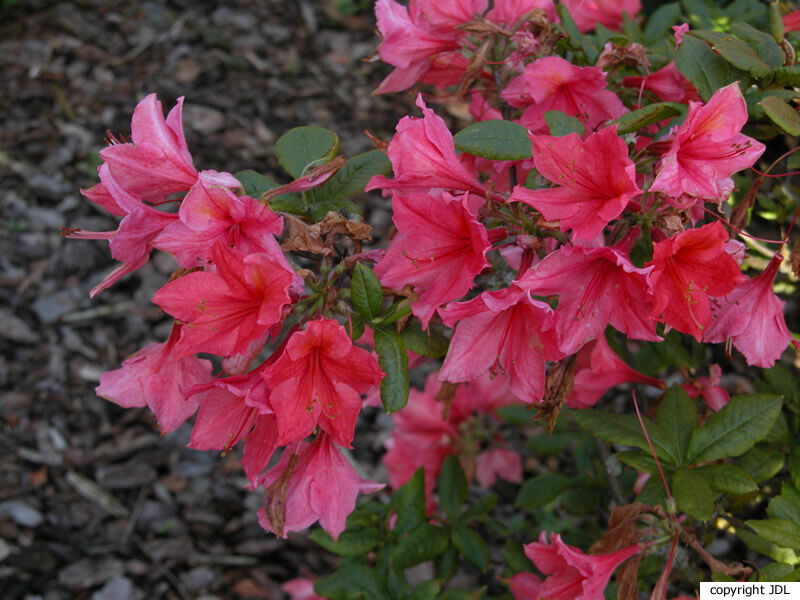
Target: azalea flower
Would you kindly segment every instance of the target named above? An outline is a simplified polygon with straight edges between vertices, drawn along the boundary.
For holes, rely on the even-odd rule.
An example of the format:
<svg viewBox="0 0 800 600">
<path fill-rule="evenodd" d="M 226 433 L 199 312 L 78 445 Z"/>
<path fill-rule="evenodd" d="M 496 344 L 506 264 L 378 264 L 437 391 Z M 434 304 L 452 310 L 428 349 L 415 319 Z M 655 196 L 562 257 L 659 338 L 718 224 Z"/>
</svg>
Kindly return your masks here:
<svg viewBox="0 0 800 600">
<path fill-rule="evenodd" d="M 562 4 L 567 7 L 579 30 L 584 33 L 595 29 L 597 22 L 613 31 L 620 31 L 623 21 L 623 14 L 627 14 L 631 18 L 635 17 L 642 8 L 640 0 L 562 0 Z"/>
</svg>

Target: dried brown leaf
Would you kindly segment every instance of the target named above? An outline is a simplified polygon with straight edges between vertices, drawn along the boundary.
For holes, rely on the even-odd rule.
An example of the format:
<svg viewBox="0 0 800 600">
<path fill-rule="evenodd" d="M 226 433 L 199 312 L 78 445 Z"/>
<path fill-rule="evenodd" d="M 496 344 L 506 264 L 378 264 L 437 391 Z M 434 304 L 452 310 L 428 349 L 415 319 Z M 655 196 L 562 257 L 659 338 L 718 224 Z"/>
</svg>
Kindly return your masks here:
<svg viewBox="0 0 800 600">
<path fill-rule="evenodd" d="M 293 216 L 286 214 L 283 217 L 288 227 L 288 234 L 286 240 L 281 244 L 281 248 L 285 251 L 305 251 L 325 256 L 330 256 L 334 254 L 333 249 L 324 243 L 318 229 Z"/>
</svg>

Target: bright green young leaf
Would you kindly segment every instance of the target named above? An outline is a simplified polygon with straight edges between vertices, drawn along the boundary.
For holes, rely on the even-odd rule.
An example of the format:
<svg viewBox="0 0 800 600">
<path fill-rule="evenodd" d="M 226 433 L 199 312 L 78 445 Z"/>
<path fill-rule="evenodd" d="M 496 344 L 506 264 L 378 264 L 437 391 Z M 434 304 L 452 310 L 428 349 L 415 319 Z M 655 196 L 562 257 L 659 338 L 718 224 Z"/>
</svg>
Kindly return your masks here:
<svg viewBox="0 0 800 600">
<path fill-rule="evenodd" d="M 627 113 L 614 122 L 618 124 L 617 133 L 621 135 L 637 131 L 652 124 L 678 115 L 682 113 L 681 105 L 674 103 L 661 102 L 663 103 L 655 103 Z"/>
<path fill-rule="evenodd" d="M 769 118 L 785 132 L 792 136 L 796 136 L 800 135 L 800 117 L 791 106 L 781 99 L 774 96 L 768 96 L 761 99 L 758 103 L 764 110 Z"/>
<path fill-rule="evenodd" d="M 772 68 L 758 57 L 755 51 L 746 44 L 732 35 L 706 30 L 692 30 L 691 34 L 713 44 L 713 50 L 735 67 L 747 72 L 756 77 L 763 78 L 772 73 Z"/>
<path fill-rule="evenodd" d="M 375 149 L 353 156 L 321 187 L 315 191 L 315 196 L 329 202 L 335 202 L 349 197 L 355 194 L 363 192 L 364 188 L 370 179 L 376 175 L 390 175 L 392 171 L 392 165 L 386 154 L 382 150 Z"/>
<path fill-rule="evenodd" d="M 401 338 L 395 331 L 379 329 L 374 329 L 374 347 L 379 359 L 379 364 L 385 375 L 381 382 L 380 389 L 382 402 L 387 413 L 393 413 L 403 408 L 408 401 L 409 387 L 408 356 L 405 346 Z"/>
<path fill-rule="evenodd" d="M 520 160 L 531 157 L 532 145 L 526 128 L 514 122 L 496 119 L 474 123 L 455 134 L 454 143 L 457 149 L 470 154 L 493 160 Z"/>
<path fill-rule="evenodd" d="M 397 536 L 404 535 L 424 522 L 426 513 L 426 504 L 424 482 L 424 467 L 419 467 L 409 481 L 393 493 L 389 505 L 389 512 L 397 514 L 397 519 L 391 533 Z"/>
<path fill-rule="evenodd" d="M 800 560 L 792 549 L 768 541 L 756 533 L 749 530 L 746 526 L 736 527 L 735 534 L 750 548 L 761 554 L 781 563 L 796 565 Z"/>
<path fill-rule="evenodd" d="M 351 286 L 351 300 L 355 309 L 367 320 L 373 319 L 379 315 L 381 311 L 383 300 L 383 294 L 380 283 L 370 268 L 359 262 L 355 266 L 353 272 Z"/>
<path fill-rule="evenodd" d="M 795 579 L 786 579 L 786 577 L 791 577 L 794 570 L 792 565 L 782 563 L 774 562 L 758 568 L 758 582 L 765 582 L 795 581 Z"/>
<path fill-rule="evenodd" d="M 558 110 L 551 110 L 544 113 L 544 119 L 548 126 L 550 136 L 561 137 L 574 133 L 581 136 L 585 133 L 586 127 L 580 120 L 575 117 Z"/>
<path fill-rule="evenodd" d="M 316 529 L 309 534 L 309 538 L 316 542 L 326 550 L 334 554 L 341 556 L 356 556 L 363 555 L 375 548 L 383 539 L 381 531 L 373 527 L 349 527 L 340 534 L 337 540 L 334 540 L 328 533 L 321 529 Z"/>
<path fill-rule="evenodd" d="M 698 427 L 698 415 L 695 400 L 689 396 L 681 386 L 673 385 L 666 392 L 659 406 L 656 421 L 663 435 L 663 440 L 676 464 L 683 463 L 686 457 L 686 451 L 691 433 Z"/>
<path fill-rule="evenodd" d="M 722 463 L 718 464 L 705 465 L 695 469 L 708 483 L 712 490 L 725 493 L 738 494 L 743 494 L 757 491 L 758 487 L 756 483 L 748 473 L 741 468 L 735 465 Z"/>
<path fill-rule="evenodd" d="M 744 522 L 753 529 L 760 537 L 781 547 L 795 550 L 800 549 L 800 525 L 792 521 L 785 519 L 766 519 L 764 520 L 748 520 Z"/>
<path fill-rule="evenodd" d="M 708 101 L 714 91 L 728 84 L 741 78 L 742 73 L 715 53 L 705 41 L 687 34 L 676 52 L 675 63 L 679 71 L 693 84 L 704 101 Z"/>
<path fill-rule="evenodd" d="M 385 600 L 388 596 L 387 592 L 383 583 L 375 570 L 360 562 L 349 561 L 341 563 L 335 572 L 328 576 L 317 579 L 314 583 L 314 591 L 320 596 L 334 600 Z"/>
<path fill-rule="evenodd" d="M 451 532 L 451 541 L 460 554 L 470 563 L 484 574 L 488 568 L 489 562 L 489 548 L 485 540 L 478 533 L 463 525 L 458 525 Z"/>
<path fill-rule="evenodd" d="M 421 356 L 426 356 L 432 358 L 440 358 L 446 355 L 449 345 L 449 341 L 435 325 L 430 325 L 426 331 L 423 331 L 417 320 L 406 325 L 399 334 L 408 350 L 413 352 Z"/>
<path fill-rule="evenodd" d="M 768 433 L 781 409 L 781 397 L 761 394 L 752 395 L 734 396 L 729 403 L 718 412 L 710 416 L 704 425 L 693 432 L 690 438 L 687 458 L 691 464 L 712 461 L 743 454 Z"/>
<path fill-rule="evenodd" d="M 468 483 L 459 459 L 456 455 L 448 455 L 445 459 L 438 480 L 438 488 L 439 504 L 451 522 L 456 520 L 461 513 L 468 495 Z"/>
<path fill-rule="evenodd" d="M 447 529 L 426 523 L 422 523 L 411 531 L 396 544 L 391 555 L 391 563 L 394 568 L 401 571 L 408 568 L 427 561 L 432 560 L 445 551 L 449 545 L 449 537 Z"/>
<path fill-rule="evenodd" d="M 291 129 L 277 140 L 275 144 L 275 154 L 280 164 L 292 177 L 297 178 L 301 177 L 309 166 L 315 167 L 320 166 L 336 157 L 339 151 L 339 139 L 337 134 L 327 129 L 315 126 L 304 126 Z"/>
<path fill-rule="evenodd" d="M 675 473 L 672 479 L 671 490 L 678 509 L 700 520 L 707 521 L 712 517 L 714 509 L 713 495 L 709 484 L 703 476 L 692 469 L 681 467 Z"/>
<path fill-rule="evenodd" d="M 529 510 L 535 510 L 541 508 L 554 500 L 566 489 L 572 484 L 572 479 L 558 473 L 546 473 L 528 480 L 524 483 L 519 492 L 516 501 L 516 505 Z"/>
</svg>

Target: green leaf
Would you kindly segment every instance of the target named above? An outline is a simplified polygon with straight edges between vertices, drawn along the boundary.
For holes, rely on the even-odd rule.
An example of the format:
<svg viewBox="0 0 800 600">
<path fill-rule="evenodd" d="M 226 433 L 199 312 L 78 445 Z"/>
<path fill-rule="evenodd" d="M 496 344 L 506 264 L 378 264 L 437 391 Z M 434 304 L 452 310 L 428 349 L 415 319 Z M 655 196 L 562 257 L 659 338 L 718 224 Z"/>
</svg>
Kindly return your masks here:
<svg viewBox="0 0 800 600">
<path fill-rule="evenodd" d="M 707 521 L 713 516 L 714 504 L 711 488 L 705 478 L 694 470 L 686 467 L 681 467 L 674 474 L 671 484 L 671 490 L 677 506 L 682 511 L 702 521 Z"/>
<path fill-rule="evenodd" d="M 471 520 L 486 517 L 493 509 L 498 499 L 497 494 L 487 494 L 468 506 L 461 516 L 460 521 L 465 524 Z"/>
<path fill-rule="evenodd" d="M 793 566 L 783 563 L 774 562 L 758 568 L 758 582 L 768 582 L 789 581 L 783 578 L 789 576 L 793 571 Z"/>
<path fill-rule="evenodd" d="M 775 71 L 774 76 L 775 83 L 779 85 L 792 86 L 796 86 L 800 85 L 800 65 L 792 65 L 777 68 Z"/>
<path fill-rule="evenodd" d="M 767 513 L 770 518 L 781 519 L 786 519 L 796 523 L 800 523 L 800 505 L 796 503 L 781 494 L 771 499 L 767 508 Z"/>
<path fill-rule="evenodd" d="M 560 24 L 569 37 L 573 47 L 585 53 L 588 64 L 594 64 L 599 56 L 599 50 L 592 36 L 585 36 L 579 30 L 567 7 L 561 3 L 555 8 L 560 20 Z"/>
<path fill-rule="evenodd" d="M 643 37 L 646 46 L 651 46 L 661 39 L 670 36 L 672 33 L 671 27 L 679 23 L 681 9 L 678 2 L 671 2 L 666 4 L 661 4 L 649 17 L 646 22 L 643 33 Z"/>
<path fill-rule="evenodd" d="M 660 476 L 652 476 L 647 481 L 637 497 L 637 501 L 653 506 L 660 505 L 665 505 L 667 498 L 663 483 Z"/>
<path fill-rule="evenodd" d="M 327 201 L 334 202 L 347 198 L 355 194 L 363 192 L 365 186 L 372 177 L 379 174 L 387 176 L 391 174 L 392 170 L 391 162 L 383 151 L 376 149 L 353 156 L 322 186 L 315 192 L 316 196 L 323 198 Z"/>
<path fill-rule="evenodd" d="M 743 454 L 768 433 L 778 415 L 782 402 L 781 397 L 761 394 L 734 396 L 729 403 L 718 412 L 710 416 L 702 427 L 692 432 L 689 443 L 687 458 L 692 464 L 717 460 Z"/>
<path fill-rule="evenodd" d="M 421 356 L 426 356 L 430 358 L 440 358 L 446 355 L 449 345 L 449 339 L 444 336 L 435 325 L 429 324 L 427 331 L 423 331 L 420 322 L 414 321 L 407 324 L 399 334 L 403 341 L 407 350 L 409 350 Z"/>
<path fill-rule="evenodd" d="M 543 454 L 555 456 L 559 454 L 578 438 L 580 434 L 571 432 L 547 434 L 546 432 L 529 438 L 526 442 L 526 446 L 534 452 L 538 454 Z M 525 418 L 523 425 L 531 421 L 532 415 L 527 407 L 521 407 L 525 412 Z"/>
<path fill-rule="evenodd" d="M 365 320 L 370 320 L 378 316 L 381 311 L 383 300 L 383 294 L 379 280 L 374 274 L 371 269 L 358 261 L 355 266 L 353 272 L 351 286 L 351 300 L 355 309 L 363 316 Z"/>
<path fill-rule="evenodd" d="M 526 128 L 516 123 L 509 121 L 497 119 L 473 123 L 454 135 L 454 144 L 457 149 L 470 154 L 493 160 L 520 160 L 531 157 L 532 145 Z"/>
<path fill-rule="evenodd" d="M 785 132 L 791 135 L 796 136 L 800 135 L 800 117 L 790 105 L 781 99 L 774 96 L 768 96 L 759 100 L 758 104 L 763 107 L 768 117 Z"/>
<path fill-rule="evenodd" d="M 409 298 L 403 298 L 403 299 L 396 301 L 386 312 L 382 317 L 380 323 L 382 325 L 388 325 L 393 323 L 405 316 L 411 313 L 411 304 Z"/>
<path fill-rule="evenodd" d="M 461 512 L 468 495 L 468 486 L 466 478 L 459 459 L 456 455 L 451 454 L 445 458 L 438 481 L 438 488 L 439 504 L 449 519 L 453 521 L 457 519 Z"/>
<path fill-rule="evenodd" d="M 321 221 L 330 212 L 338 212 L 343 211 L 350 214 L 357 215 L 362 215 L 363 212 L 360 206 L 348 200 L 329 200 L 325 199 L 321 200 L 316 200 L 320 195 L 318 190 L 311 190 L 307 193 L 311 195 L 312 199 L 308 207 L 308 211 L 311 221 L 315 223 Z"/>
<path fill-rule="evenodd" d="M 761 78 L 765 77 L 772 72 L 772 68 L 758 57 L 755 51 L 742 41 L 730 35 L 708 30 L 692 30 L 691 35 L 698 37 L 712 44 L 713 50 L 734 66 L 755 76 Z"/>
<path fill-rule="evenodd" d="M 613 455 L 622 463 L 632 467 L 637 470 L 652 474 L 653 475 L 658 472 L 658 468 L 652 456 L 646 452 L 642 451 L 621 451 Z"/>
<path fill-rule="evenodd" d="M 315 126 L 304 126 L 291 129 L 277 140 L 275 144 L 275 154 L 280 164 L 292 177 L 297 178 L 301 177 L 309 166 L 314 167 L 319 166 L 333 159 L 339 153 L 339 139 L 337 134 L 327 129 Z"/>
<path fill-rule="evenodd" d="M 790 410 L 796 413 L 800 413 L 800 382 L 797 377 L 781 364 L 777 364 L 771 368 L 763 370 L 762 374 L 774 393 L 783 395 L 785 406 Z M 791 156 L 793 157 L 800 156 L 800 154 L 796 153 Z"/>
<path fill-rule="evenodd" d="M 418 584 L 408 598 L 408 600 L 435 600 L 437 597 L 441 589 L 441 583 L 436 580 L 431 580 Z"/>
<path fill-rule="evenodd" d="M 358 340 L 363 334 L 365 326 L 363 319 L 359 314 L 355 313 L 351 313 L 350 318 L 350 323 L 345 323 L 346 328 L 352 340 Z"/>
<path fill-rule="evenodd" d="M 519 572 L 532 571 L 534 566 L 531 560 L 525 555 L 523 546 L 511 539 L 508 538 L 502 552 L 504 562 L 511 570 L 515 574 Z"/>
<path fill-rule="evenodd" d="M 743 527 L 737 527 L 735 530 L 736 535 L 749 547 L 759 553 L 771 558 L 776 561 L 789 564 L 796 565 L 799 560 L 794 551 L 788 548 L 767 541 L 763 538 L 755 533 Z"/>
<path fill-rule="evenodd" d="M 374 329 L 374 348 L 378 354 L 379 364 L 385 375 L 380 384 L 381 399 L 387 413 L 393 413 L 403 408 L 408 401 L 409 387 L 408 357 L 404 343 L 396 332 L 379 329 Z"/>
<path fill-rule="evenodd" d="M 683 112 L 679 104 L 675 103 L 662 102 L 652 104 L 625 114 L 614 122 L 618 124 L 617 135 L 622 135 L 636 131 L 659 121 L 679 115 Z"/>
<path fill-rule="evenodd" d="M 668 389 L 663 398 L 658 409 L 656 421 L 663 435 L 663 440 L 674 459 L 674 464 L 682 464 L 686 458 L 686 451 L 691 433 L 698 427 L 698 415 L 695 400 L 689 396 L 681 386 L 673 385 Z"/>
<path fill-rule="evenodd" d="M 582 137 L 586 130 L 585 126 L 580 120 L 575 117 L 558 110 L 551 110 L 545 112 L 543 116 L 548 126 L 550 136 L 561 137 L 574 133 Z"/>
<path fill-rule="evenodd" d="M 732 24 L 731 28 L 731 32 L 750 46 L 755 51 L 759 58 L 767 64 L 771 69 L 775 69 L 783 65 L 785 58 L 783 51 L 772 36 L 764 32 L 759 30 L 747 23 L 739 21 Z"/>
<path fill-rule="evenodd" d="M 329 576 L 317 579 L 314 583 L 314 590 L 317 595 L 333 600 L 385 600 L 388 596 L 384 585 L 375 570 L 359 562 L 350 561 L 341 563 L 335 572 Z"/>
<path fill-rule="evenodd" d="M 328 533 L 321 529 L 316 529 L 309 534 L 309 538 L 311 539 L 328 551 L 341 556 L 356 556 L 365 554 L 375 548 L 383 539 L 383 535 L 377 528 L 371 527 L 349 527 L 340 534 L 337 540 L 334 540 Z"/>
<path fill-rule="evenodd" d="M 460 554 L 470 563 L 483 573 L 487 571 L 489 563 L 489 548 L 485 540 L 478 533 L 463 525 L 459 525 L 451 531 L 451 539 L 453 544 Z"/>
<path fill-rule="evenodd" d="M 630 415 L 623 415 L 597 410 L 584 410 L 571 413 L 580 426 L 597 436 L 611 443 L 638 447 L 646 449 L 648 445 L 637 417 Z M 653 423 L 645 420 L 645 424 L 659 460 L 672 462 L 674 458 L 662 438 L 660 427 Z"/>
<path fill-rule="evenodd" d="M 428 523 L 422 523 L 414 529 L 397 543 L 391 555 L 391 563 L 395 569 L 402 570 L 433 559 L 444 552 L 449 545 L 449 535 L 445 528 L 434 526 Z"/>
<path fill-rule="evenodd" d="M 795 488 L 800 489 L 800 444 L 795 443 L 790 447 L 788 458 L 788 463 L 790 479 Z"/>
<path fill-rule="evenodd" d="M 238 172 L 234 175 L 242 185 L 246 195 L 258 199 L 265 193 L 281 185 L 270 178 L 259 173 L 253 170 L 244 170 Z M 286 193 L 275 197 L 270 200 L 269 205 L 272 210 L 291 213 L 301 216 L 306 216 L 307 212 L 304 204 L 299 196 L 293 193 Z"/>
<path fill-rule="evenodd" d="M 516 500 L 516 505 L 529 510 L 533 510 L 538 509 L 548 504 L 554 500 L 566 489 L 572 484 L 572 479 L 558 473 L 546 473 L 528 480 L 522 485 Z"/>
<path fill-rule="evenodd" d="M 753 492 L 758 490 L 758 486 L 748 473 L 734 464 L 720 464 L 705 465 L 695 469 L 699 474 L 703 476 L 713 490 L 724 493 L 739 494 L 743 494 Z"/>
<path fill-rule="evenodd" d="M 784 548 L 796 549 L 800 549 L 800 525 L 792 521 L 785 519 L 766 519 L 764 520 L 748 520 L 744 522 L 749 526 L 763 539 Z"/>
<path fill-rule="evenodd" d="M 686 35 L 678 49 L 675 58 L 675 63 L 679 71 L 693 84 L 704 101 L 707 101 L 716 90 L 734 81 L 741 78 L 741 72 L 734 68 L 730 64 L 714 53 L 707 43 L 690 35 Z"/>
<path fill-rule="evenodd" d="M 486 591 L 486 585 L 476 590 L 456 588 L 451 588 L 447 590 L 440 596 L 439 600 L 482 600 Z"/>
<path fill-rule="evenodd" d="M 419 467 L 409 481 L 393 493 L 389 505 L 389 514 L 397 514 L 397 519 L 391 533 L 397 536 L 404 535 L 424 522 L 426 513 L 426 503 L 424 483 L 424 467 Z"/>
<path fill-rule="evenodd" d="M 778 473 L 783 467 L 785 463 L 785 457 L 781 449 L 773 447 L 765 447 L 755 446 L 745 453 L 738 461 L 738 465 L 747 472 L 758 484 L 766 481 Z"/>
<path fill-rule="evenodd" d="M 445 581 L 450 580 L 456 573 L 460 565 L 459 555 L 457 550 L 451 545 L 440 555 L 435 559 L 435 572 L 437 577 Z"/>
</svg>

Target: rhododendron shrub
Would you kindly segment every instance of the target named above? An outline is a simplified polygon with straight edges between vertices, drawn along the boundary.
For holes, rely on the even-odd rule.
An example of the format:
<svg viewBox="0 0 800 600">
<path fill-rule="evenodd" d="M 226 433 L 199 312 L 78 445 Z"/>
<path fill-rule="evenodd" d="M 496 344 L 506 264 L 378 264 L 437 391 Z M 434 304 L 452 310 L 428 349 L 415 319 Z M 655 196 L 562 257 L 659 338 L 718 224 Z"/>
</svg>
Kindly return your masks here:
<svg viewBox="0 0 800 600">
<path fill-rule="evenodd" d="M 176 270 L 151 299 L 173 323 L 168 340 L 147 346 L 101 377 L 96 393 L 124 407 L 148 407 L 165 434 L 193 418 L 189 447 L 226 453 L 242 443 L 241 464 L 250 486 L 265 497 L 257 522 L 281 538 L 319 522 L 310 538 L 343 559 L 332 575 L 286 583 L 285 590 L 296 597 L 601 599 L 612 579 L 622 600 L 650 588 L 654 599 L 694 594 L 700 579 L 792 578 L 800 545 L 800 399 L 791 294 L 800 271 L 800 251 L 792 246 L 797 197 L 781 169 L 794 170 L 800 120 L 790 103 L 799 98 L 800 75 L 777 3 L 741 2 L 685 15 L 675 2 L 643 15 L 640 2 L 513 0 L 440 2 L 377 0 L 378 57 L 392 68 L 376 92 L 414 91 L 393 136 L 368 152 L 345 158 L 335 133 L 313 125 L 292 129 L 274 144 L 284 184 L 257 171 L 196 170 L 183 130 L 181 98 L 164 117 L 160 100 L 150 94 L 134 108 L 129 143 L 114 142 L 100 153 L 99 182 L 83 195 L 121 220 L 114 232 L 67 231 L 71 238 L 107 240 L 118 266 L 91 292 L 94 296 L 146 264 L 154 249 L 173 256 Z M 358 418 L 381 403 L 394 428 L 382 434 L 386 483 L 365 478 L 349 452 L 359 448 Z M 391 230 L 373 230 L 364 220 L 367 190 L 387 197 L 393 213 Z M 712 556 L 710 541 L 736 535 L 751 548 L 743 555 Z M 431 562 L 434 578 L 411 584 L 404 571 Z M 476 121 L 453 128 L 445 118 L 444 103 Z M 475 589 L 456 589 L 450 582 L 458 575 Z"/>
</svg>

